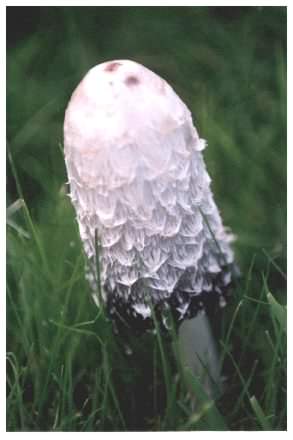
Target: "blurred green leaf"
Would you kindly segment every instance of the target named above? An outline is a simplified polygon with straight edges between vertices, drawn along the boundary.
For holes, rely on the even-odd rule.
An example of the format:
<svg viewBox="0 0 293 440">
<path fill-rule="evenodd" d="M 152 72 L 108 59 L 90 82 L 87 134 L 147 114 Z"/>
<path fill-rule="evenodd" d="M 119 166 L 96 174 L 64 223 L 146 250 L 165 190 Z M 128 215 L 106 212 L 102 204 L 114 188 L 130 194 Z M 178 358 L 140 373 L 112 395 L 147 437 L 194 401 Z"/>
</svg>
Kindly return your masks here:
<svg viewBox="0 0 293 440">
<path fill-rule="evenodd" d="M 287 332 L 287 312 L 286 307 L 281 305 L 274 297 L 270 292 L 267 294 L 267 298 L 269 303 L 270 304 L 273 315 L 278 322 L 280 326 L 286 334 Z"/>
<path fill-rule="evenodd" d="M 258 421 L 263 430 L 270 431 L 272 430 L 272 428 L 259 403 L 255 396 L 253 396 L 250 398 L 250 402 L 255 414 Z"/>
</svg>

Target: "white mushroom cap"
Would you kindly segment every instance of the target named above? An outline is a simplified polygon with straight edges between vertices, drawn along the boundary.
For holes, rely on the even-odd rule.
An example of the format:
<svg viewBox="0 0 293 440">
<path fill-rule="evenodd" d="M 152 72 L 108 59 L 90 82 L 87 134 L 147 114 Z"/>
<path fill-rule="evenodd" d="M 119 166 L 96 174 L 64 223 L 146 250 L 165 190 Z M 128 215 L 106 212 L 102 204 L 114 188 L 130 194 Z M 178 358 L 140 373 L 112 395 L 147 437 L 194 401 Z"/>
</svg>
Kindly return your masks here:
<svg viewBox="0 0 293 440">
<path fill-rule="evenodd" d="M 73 204 L 75 208 L 85 252 L 88 257 L 93 289 L 95 285 L 95 230 L 98 231 L 101 246 L 100 257 L 103 298 L 114 315 L 116 307 L 126 307 L 130 314 L 139 315 L 144 319 L 150 316 L 149 302 L 162 308 L 171 306 L 176 309 L 179 319 L 191 316 L 204 307 L 210 292 L 223 304 L 222 289 L 230 283 L 233 259 L 233 253 L 230 247 L 231 236 L 224 228 L 210 188 L 210 180 L 204 164 L 201 151 L 205 146 L 205 141 L 200 139 L 192 121 L 191 113 L 167 82 L 140 64 L 126 60 L 116 60 L 97 65 L 88 72 L 74 92 L 67 107 L 64 125 L 65 157 Z"/>
</svg>

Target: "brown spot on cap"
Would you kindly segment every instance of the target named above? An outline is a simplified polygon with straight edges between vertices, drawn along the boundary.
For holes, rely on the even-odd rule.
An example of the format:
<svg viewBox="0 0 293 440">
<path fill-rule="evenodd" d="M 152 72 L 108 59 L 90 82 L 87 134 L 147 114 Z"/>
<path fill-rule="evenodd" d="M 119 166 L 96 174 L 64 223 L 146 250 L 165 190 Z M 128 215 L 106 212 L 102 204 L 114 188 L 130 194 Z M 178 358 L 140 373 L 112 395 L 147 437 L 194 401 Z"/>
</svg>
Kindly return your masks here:
<svg viewBox="0 0 293 440">
<path fill-rule="evenodd" d="M 140 81 L 139 80 L 136 76 L 128 76 L 125 81 L 126 85 L 131 86 L 139 84 Z"/>
<path fill-rule="evenodd" d="M 118 62 L 112 62 L 108 64 L 107 64 L 104 70 L 108 72 L 113 72 L 117 70 L 122 64 Z"/>
</svg>

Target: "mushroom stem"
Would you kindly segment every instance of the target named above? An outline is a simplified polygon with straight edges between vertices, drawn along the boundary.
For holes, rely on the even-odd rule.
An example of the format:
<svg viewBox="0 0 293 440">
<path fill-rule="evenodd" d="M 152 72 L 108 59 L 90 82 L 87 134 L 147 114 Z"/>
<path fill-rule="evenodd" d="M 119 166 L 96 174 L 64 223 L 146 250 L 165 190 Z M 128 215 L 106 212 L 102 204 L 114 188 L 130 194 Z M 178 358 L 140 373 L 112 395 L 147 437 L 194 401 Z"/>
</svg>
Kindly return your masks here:
<svg viewBox="0 0 293 440">
<path fill-rule="evenodd" d="M 183 321 L 179 329 L 179 349 L 184 370 L 191 372 L 194 376 L 198 378 L 207 397 L 214 398 L 218 396 L 222 390 L 221 366 L 215 339 L 214 339 L 208 318 L 205 314 L 198 314 L 197 316 L 191 319 Z"/>
</svg>

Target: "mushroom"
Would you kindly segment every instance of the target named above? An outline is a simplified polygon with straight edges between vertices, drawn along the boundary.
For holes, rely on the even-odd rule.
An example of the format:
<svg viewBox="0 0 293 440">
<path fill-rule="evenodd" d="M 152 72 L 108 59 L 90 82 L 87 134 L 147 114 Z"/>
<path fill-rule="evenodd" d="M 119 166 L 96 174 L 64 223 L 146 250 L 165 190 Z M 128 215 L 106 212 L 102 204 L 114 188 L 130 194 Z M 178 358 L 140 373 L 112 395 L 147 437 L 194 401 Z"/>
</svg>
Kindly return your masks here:
<svg viewBox="0 0 293 440">
<path fill-rule="evenodd" d="M 167 317 L 170 312 L 179 326 L 179 337 L 185 362 L 196 374 L 202 374 L 205 363 L 212 381 L 220 383 L 220 370 L 216 348 L 205 312 L 215 306 L 223 307 L 235 268 L 233 252 L 230 245 L 233 235 L 224 227 L 210 187 L 211 180 L 207 172 L 202 154 L 207 142 L 199 137 L 188 108 L 164 79 L 142 65 L 128 60 L 116 60 L 100 64 L 90 69 L 73 93 L 66 110 L 64 125 L 64 143 L 65 159 L 70 187 L 70 197 L 76 212 L 81 238 L 88 261 L 87 274 L 97 304 L 103 303 L 109 315 L 117 326 L 129 325 L 134 331 L 153 328 L 153 310 L 162 328 L 168 329 Z M 101 299 L 99 295 L 98 279 L 101 283 Z M 97 255 L 97 235 L 100 249 Z M 210 381 L 206 388 L 210 392 Z"/>
</svg>

